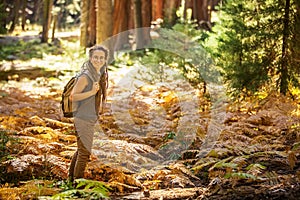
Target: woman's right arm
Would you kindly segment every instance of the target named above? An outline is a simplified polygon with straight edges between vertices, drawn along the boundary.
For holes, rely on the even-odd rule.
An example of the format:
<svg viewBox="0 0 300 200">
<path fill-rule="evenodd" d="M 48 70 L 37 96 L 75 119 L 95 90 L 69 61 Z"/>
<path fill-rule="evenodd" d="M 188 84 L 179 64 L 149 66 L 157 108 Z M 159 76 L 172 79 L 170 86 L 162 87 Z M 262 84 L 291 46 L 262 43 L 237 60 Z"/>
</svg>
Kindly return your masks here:
<svg viewBox="0 0 300 200">
<path fill-rule="evenodd" d="M 84 92 L 83 91 L 88 84 L 88 81 L 86 76 L 81 76 L 76 83 L 70 96 L 71 100 L 76 101 L 80 101 L 85 99 L 91 96 L 96 94 L 99 89 L 99 87 L 98 83 L 95 82 L 93 85 L 92 89 L 90 91 Z"/>
</svg>

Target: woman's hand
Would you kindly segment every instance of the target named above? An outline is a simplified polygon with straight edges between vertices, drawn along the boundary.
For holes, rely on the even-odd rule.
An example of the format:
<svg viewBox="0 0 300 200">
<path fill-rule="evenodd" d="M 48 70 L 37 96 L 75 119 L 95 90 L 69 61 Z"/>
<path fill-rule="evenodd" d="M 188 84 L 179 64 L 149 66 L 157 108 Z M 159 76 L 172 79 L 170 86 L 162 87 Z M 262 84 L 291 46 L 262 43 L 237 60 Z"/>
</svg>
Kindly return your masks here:
<svg viewBox="0 0 300 200">
<path fill-rule="evenodd" d="M 97 82 L 95 82 L 94 81 L 93 86 L 91 91 L 93 95 L 96 94 L 99 90 L 99 83 Z"/>
</svg>

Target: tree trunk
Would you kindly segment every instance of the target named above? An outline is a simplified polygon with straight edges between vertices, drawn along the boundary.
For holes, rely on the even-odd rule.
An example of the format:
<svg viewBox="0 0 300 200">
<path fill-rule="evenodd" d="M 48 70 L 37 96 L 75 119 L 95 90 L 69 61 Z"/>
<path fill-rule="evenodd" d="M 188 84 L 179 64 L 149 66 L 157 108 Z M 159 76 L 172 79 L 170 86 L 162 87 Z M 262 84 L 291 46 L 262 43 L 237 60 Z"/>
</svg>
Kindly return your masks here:
<svg viewBox="0 0 300 200">
<path fill-rule="evenodd" d="M 112 34 L 114 35 L 115 39 L 113 42 L 114 44 L 114 50 L 117 50 L 122 49 L 123 46 L 129 44 L 129 35 L 127 30 L 128 30 L 128 24 L 130 9 L 130 0 L 115 0 L 114 4 L 113 21 L 113 30 Z M 118 34 L 122 32 L 124 33 L 120 34 Z M 123 32 L 126 31 L 127 31 L 127 32 Z"/>
<path fill-rule="evenodd" d="M 25 31 L 26 19 L 26 11 L 27 1 L 23 0 L 25 1 L 22 1 L 22 19 L 21 23 L 22 31 Z"/>
<path fill-rule="evenodd" d="M 10 27 L 9 32 L 12 33 L 14 31 L 15 27 L 18 22 L 19 14 L 19 10 L 21 6 L 21 2 L 20 0 L 16 0 L 14 6 L 12 10 L 12 23 Z"/>
<path fill-rule="evenodd" d="M 87 34 L 88 29 L 89 9 L 89 0 L 83 0 L 81 3 L 81 7 L 80 30 L 80 46 L 85 47 L 87 47 L 87 38 L 88 32 Z"/>
<path fill-rule="evenodd" d="M 188 15 L 187 17 L 187 10 L 189 9 L 193 9 L 193 2 L 195 1 L 191 0 L 186 0 L 184 6 L 184 19 L 187 19 Z"/>
<path fill-rule="evenodd" d="M 292 61 L 292 66 L 297 70 L 295 70 L 299 75 L 300 73 L 300 1 L 296 1 L 295 4 L 296 9 L 294 17 L 294 27 L 292 39 L 293 43 L 292 44 L 292 57 L 291 55 Z"/>
<path fill-rule="evenodd" d="M 130 6 L 129 4 L 129 16 L 128 25 L 128 29 L 133 29 L 135 28 L 135 24 L 134 20 L 135 22 L 135 17 L 134 4 L 135 0 L 129 0 L 130 4 L 129 2 Z"/>
<path fill-rule="evenodd" d="M 134 0 L 134 19 L 135 33 L 135 37 L 136 47 L 133 49 L 141 49 L 143 46 L 143 33 L 141 29 L 140 29 L 142 26 L 142 10 L 141 12 L 142 7 L 141 0 Z"/>
<path fill-rule="evenodd" d="M 48 41 L 48 34 L 51 22 L 51 14 L 53 2 L 52 0 L 44 0 L 43 11 L 44 11 L 43 14 L 43 28 L 41 42 L 43 43 L 47 43 Z"/>
<path fill-rule="evenodd" d="M 112 23 L 113 25 L 112 18 L 112 1 L 110 0 L 96 0 L 96 11 L 97 15 L 96 20 L 96 31 L 97 35 L 96 36 L 96 43 L 99 44 L 103 43 L 106 40 L 111 36 L 112 36 Z M 110 47 L 107 48 L 111 49 Z"/>
<path fill-rule="evenodd" d="M 142 27 L 148 27 L 143 29 L 143 45 L 145 45 L 149 43 L 150 41 L 150 30 L 152 18 L 151 13 L 152 15 L 151 4 L 151 0 L 143 0 L 142 3 L 141 11 L 142 13 Z"/>
<path fill-rule="evenodd" d="M 288 46 L 289 28 L 289 24 L 290 18 L 289 20 L 290 4 L 290 0 L 286 0 L 285 3 L 285 5 L 283 27 L 284 25 L 283 30 L 282 49 L 282 59 L 280 69 L 280 93 L 286 95 L 286 94 L 288 90 L 288 59 L 287 52 Z"/>
<path fill-rule="evenodd" d="M 180 5 L 181 1 L 177 0 L 169 0 L 164 2 L 163 12 L 164 18 L 165 23 L 169 24 L 171 26 L 175 24 L 177 16 L 176 18 L 176 12 Z"/>
<path fill-rule="evenodd" d="M 95 43 L 96 45 L 96 0 L 90 0 L 89 3 L 89 17 L 88 21 L 89 21 L 88 27 L 87 44 L 88 47 L 93 46 Z"/>
<path fill-rule="evenodd" d="M 33 8 L 34 6 L 33 10 L 32 19 L 31 23 L 35 23 L 40 22 L 39 19 L 43 17 L 41 17 L 43 5 L 43 0 L 36 0 L 35 2 L 34 0 L 34 4 Z"/>
<path fill-rule="evenodd" d="M 53 23 L 52 32 L 51 41 L 53 42 L 55 38 L 55 33 L 57 25 L 57 21 L 58 17 L 56 13 L 54 16 L 53 14 Z"/>
<path fill-rule="evenodd" d="M 163 19 L 163 9 L 164 1 L 160 0 L 152 0 L 152 21 L 156 21 L 158 19 Z"/>
<path fill-rule="evenodd" d="M 208 16 L 208 3 L 207 1 L 209 0 L 193 0 L 193 15 L 194 19 L 196 19 L 200 24 L 203 20 L 205 22 L 209 21 Z"/>
</svg>

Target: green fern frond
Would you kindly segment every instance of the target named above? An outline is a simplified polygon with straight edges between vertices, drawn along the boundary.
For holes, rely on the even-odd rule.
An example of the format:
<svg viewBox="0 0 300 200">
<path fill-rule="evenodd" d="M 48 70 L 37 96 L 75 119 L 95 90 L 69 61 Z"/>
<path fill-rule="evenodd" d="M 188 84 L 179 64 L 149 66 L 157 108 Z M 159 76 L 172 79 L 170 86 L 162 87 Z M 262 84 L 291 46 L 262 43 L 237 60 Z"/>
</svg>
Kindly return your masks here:
<svg viewBox="0 0 300 200">
<path fill-rule="evenodd" d="M 81 179 L 76 179 L 75 181 L 76 185 L 76 189 L 73 189 L 67 190 L 53 196 L 52 199 L 56 200 L 71 199 L 79 197 L 82 198 L 94 199 L 109 198 L 109 190 L 112 189 L 103 182 L 93 180 Z"/>
<path fill-rule="evenodd" d="M 298 149 L 300 146 L 300 142 L 297 142 L 296 144 L 295 142 L 292 148 L 293 151 Z"/>
<path fill-rule="evenodd" d="M 266 166 L 260 165 L 262 164 L 255 163 L 254 164 L 250 164 L 250 165 L 246 167 L 246 170 L 257 169 L 262 169 L 260 170 L 266 169 Z"/>
<path fill-rule="evenodd" d="M 245 179 L 249 179 L 256 180 L 257 178 L 257 177 L 251 174 L 240 172 L 237 172 L 233 173 L 229 173 L 225 174 L 224 178 L 234 178 Z"/>
</svg>

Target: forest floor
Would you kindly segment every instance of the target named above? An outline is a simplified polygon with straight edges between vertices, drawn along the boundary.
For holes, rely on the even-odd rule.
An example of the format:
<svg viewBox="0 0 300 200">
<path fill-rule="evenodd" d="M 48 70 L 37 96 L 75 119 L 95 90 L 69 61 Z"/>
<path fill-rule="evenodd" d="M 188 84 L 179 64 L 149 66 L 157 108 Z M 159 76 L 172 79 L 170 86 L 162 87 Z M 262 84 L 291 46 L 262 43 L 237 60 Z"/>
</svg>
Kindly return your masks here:
<svg viewBox="0 0 300 200">
<path fill-rule="evenodd" d="M 250 98 L 236 103 L 226 102 L 226 109 L 219 115 L 222 119 L 216 123 L 206 98 L 197 91 L 178 81 L 173 81 L 167 84 L 160 83 L 153 85 L 140 83 L 128 94 L 127 88 L 120 84 L 125 73 L 117 70 L 110 72 L 108 101 L 101 119 L 95 136 L 92 156 L 85 173 L 85 179 L 103 182 L 109 187 L 110 199 L 254 199 L 300 199 L 300 96 L 295 94 L 294 99 L 274 93 L 261 98 Z M 14 71 L 10 75 L 9 70 L 4 74 L 0 83 L 1 163 L 0 162 L 1 176 L 0 199 L 47 199 L 66 190 L 67 172 L 71 157 L 76 149 L 76 140 L 72 118 L 64 118 L 60 110 L 60 99 L 63 87 L 70 76 L 65 76 L 57 70 L 49 71 L 37 70 L 26 73 L 18 70 L 18 62 L 14 61 Z M 88 191 L 92 194 L 94 185 L 89 188 L 73 190 L 70 196 L 77 197 Z M 184 98 L 178 96 L 177 93 L 184 94 Z"/>
</svg>

